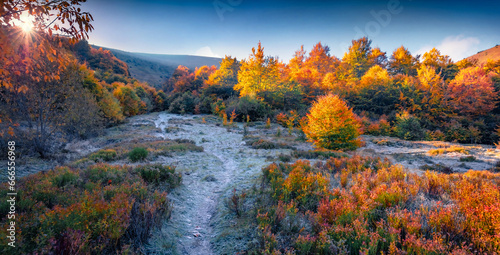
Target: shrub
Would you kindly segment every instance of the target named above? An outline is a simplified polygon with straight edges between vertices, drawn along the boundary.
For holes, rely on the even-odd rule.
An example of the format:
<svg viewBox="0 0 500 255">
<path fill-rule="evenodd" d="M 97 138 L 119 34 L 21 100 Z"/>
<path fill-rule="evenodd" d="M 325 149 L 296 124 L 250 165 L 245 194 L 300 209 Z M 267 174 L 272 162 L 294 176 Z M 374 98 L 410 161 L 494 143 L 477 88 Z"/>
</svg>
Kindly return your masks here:
<svg viewBox="0 0 500 255">
<path fill-rule="evenodd" d="M 106 183 L 110 184 L 110 183 L 114 184 L 121 183 L 124 179 L 127 173 L 128 169 L 125 167 L 117 167 L 102 163 L 89 166 L 83 174 L 84 177 L 94 183 L 104 184 Z"/>
<path fill-rule="evenodd" d="M 38 173 L 21 178 L 16 183 L 20 191 L 16 205 L 16 247 L 11 247 L 5 242 L 0 244 L 0 251 L 4 254 L 118 254 L 139 252 L 141 244 L 147 241 L 153 228 L 161 225 L 170 214 L 172 207 L 164 192 L 159 192 L 153 189 L 148 189 L 145 182 L 137 175 L 132 173 L 129 167 L 98 164 L 85 169 L 70 169 L 66 167 L 59 167 L 43 173 Z M 7 217 L 9 204 L 6 200 L 0 203 L 0 226 L 7 228 L 9 221 Z M 7 184 L 1 184 L 0 195 L 7 196 Z M 6 231 L 1 231 L 0 238 L 7 240 Z"/>
<path fill-rule="evenodd" d="M 194 143 L 179 142 L 171 144 L 167 145 L 166 145 L 160 148 L 165 152 L 167 153 L 170 152 L 184 152 L 188 151 L 195 152 L 203 152 L 203 147 L 195 145 Z M 159 154 L 164 154 L 162 153 L 161 153 Z"/>
<path fill-rule="evenodd" d="M 237 115 L 237 121 L 244 121 L 244 117 L 248 115 L 252 120 L 264 120 L 270 113 L 270 107 L 263 101 L 253 97 L 247 96 L 239 98 L 234 98 L 228 102 L 227 107 L 224 112 L 229 116 L 234 110 Z"/>
<path fill-rule="evenodd" d="M 500 161 L 497 161 L 493 167 L 491 169 L 492 172 L 500 173 Z"/>
<path fill-rule="evenodd" d="M 354 156 L 350 158 L 331 158 L 325 163 L 316 163 L 313 167 L 306 161 L 298 161 L 293 164 L 274 163 L 263 169 L 262 195 L 256 199 L 255 228 L 259 229 L 260 246 L 249 254 L 276 254 L 294 249 L 292 254 L 474 254 L 496 254 L 500 252 L 500 242 L 498 238 L 500 227 L 500 175 L 485 171 L 470 171 L 464 174 L 445 174 L 433 172 L 426 172 L 422 175 L 411 173 L 397 165 L 392 165 L 386 160 Z"/>
<path fill-rule="evenodd" d="M 76 171 L 67 170 L 66 171 L 54 177 L 52 180 L 53 185 L 58 187 L 61 188 L 67 185 L 74 184 L 75 184 L 79 177 L 78 173 L 74 172 Z"/>
<path fill-rule="evenodd" d="M 472 156 L 467 156 L 465 157 L 460 157 L 460 159 L 458 159 L 462 162 L 472 162 L 476 161 L 476 157 Z"/>
<path fill-rule="evenodd" d="M 461 125 L 463 124 L 461 124 L 455 120 L 453 120 L 447 125 L 447 129 L 445 131 L 446 140 L 448 141 L 457 142 L 463 142 L 463 143 L 468 141 L 468 133 L 466 128 Z"/>
<path fill-rule="evenodd" d="M 177 96 L 177 98 L 171 102 L 169 109 L 170 112 L 179 114 L 194 113 L 195 107 L 195 97 L 190 93 L 192 92 L 185 92 L 185 93 L 179 96 Z"/>
<path fill-rule="evenodd" d="M 212 110 L 211 105 L 213 102 L 213 100 L 209 97 L 205 97 L 203 96 L 196 101 L 198 101 L 195 108 L 195 114 L 208 114 L 212 113 Z"/>
<path fill-rule="evenodd" d="M 434 130 L 436 131 L 429 131 L 427 136 L 428 136 L 430 140 L 435 141 L 445 141 L 446 136 L 445 135 L 442 131 L 438 130 Z"/>
<path fill-rule="evenodd" d="M 149 165 L 144 165 L 136 167 L 135 169 L 139 174 L 144 181 L 148 183 L 152 183 L 157 185 L 161 183 L 165 183 L 168 184 L 168 188 L 171 189 L 176 187 L 181 184 L 182 178 L 181 174 L 175 172 L 175 166 L 166 166 L 159 164 L 147 164 Z"/>
<path fill-rule="evenodd" d="M 452 168 L 451 167 L 440 164 L 437 164 L 433 165 L 425 165 L 421 166 L 421 169 L 424 170 L 429 171 L 429 170 L 443 173 L 448 174 L 450 174 L 454 172 Z"/>
<path fill-rule="evenodd" d="M 126 116 L 133 116 L 138 114 L 141 113 L 141 106 L 143 103 L 139 97 L 137 95 L 134 90 L 131 86 L 125 86 L 121 85 L 118 83 L 116 88 L 113 93 L 113 94 L 120 102 L 120 104 L 122 108 L 123 114 Z"/>
<path fill-rule="evenodd" d="M 411 115 L 406 112 L 400 113 L 402 114 L 397 114 L 396 118 L 395 131 L 396 136 L 402 139 L 409 140 L 422 140 L 425 136 L 425 130 L 421 127 L 419 119 Z"/>
<path fill-rule="evenodd" d="M 224 116 L 223 115 L 224 112 L 225 114 L 226 105 L 222 99 L 218 98 L 217 101 L 212 103 L 211 106 L 212 114 L 216 115 L 220 117 Z"/>
<path fill-rule="evenodd" d="M 289 162 L 293 159 L 292 158 L 290 155 L 281 153 L 282 154 L 278 155 L 278 159 L 283 162 Z"/>
<path fill-rule="evenodd" d="M 148 155 L 148 153 L 147 149 L 140 147 L 135 147 L 129 154 L 129 159 L 133 162 L 135 162 L 145 160 Z"/>
<path fill-rule="evenodd" d="M 234 188 L 231 197 L 225 200 L 226 206 L 229 210 L 235 213 L 237 217 L 240 217 L 244 211 L 243 204 L 244 206 L 244 201 L 246 197 L 246 193 L 242 192 L 241 194 L 238 194 Z"/>
<path fill-rule="evenodd" d="M 360 133 L 360 125 L 356 119 L 355 115 L 345 102 L 336 95 L 330 95 L 319 97 L 317 101 L 313 104 L 307 117 L 307 123 L 303 130 L 307 137 L 318 147 L 336 150 L 353 150 L 360 146 L 360 142 L 357 138 Z"/>
<path fill-rule="evenodd" d="M 112 149 L 104 149 L 106 150 L 101 150 L 91 154 L 88 158 L 96 162 L 97 162 L 100 160 L 107 162 L 114 160 L 116 158 L 117 154 L 116 150 Z"/>
<path fill-rule="evenodd" d="M 292 152 L 292 156 L 296 158 L 313 159 L 328 159 L 332 157 L 337 158 L 344 157 L 348 156 L 345 153 L 333 151 L 323 150 L 311 150 L 307 151 L 296 151 Z"/>
<path fill-rule="evenodd" d="M 262 139 L 260 139 L 250 143 L 252 148 L 257 149 L 267 149 L 265 150 L 272 149 L 294 149 L 294 147 L 288 145 L 283 143 L 277 143 Z"/>
</svg>

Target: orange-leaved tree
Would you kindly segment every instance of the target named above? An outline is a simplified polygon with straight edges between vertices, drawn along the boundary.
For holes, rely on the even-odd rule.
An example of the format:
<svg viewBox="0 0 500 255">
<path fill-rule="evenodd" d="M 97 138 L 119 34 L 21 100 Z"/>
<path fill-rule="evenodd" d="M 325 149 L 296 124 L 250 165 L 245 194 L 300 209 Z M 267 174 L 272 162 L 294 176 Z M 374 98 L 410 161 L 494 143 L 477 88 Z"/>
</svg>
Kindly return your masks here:
<svg viewBox="0 0 500 255">
<path fill-rule="evenodd" d="M 57 42 L 51 36 L 53 31 L 59 32 L 70 37 L 72 42 L 82 39 L 88 38 L 88 34 L 93 28 L 90 23 L 93 19 L 89 13 L 81 10 L 80 5 L 87 0 L 54 0 L 50 1 L 42 0 L 5 0 L 0 2 L 0 89 L 9 93 L 25 93 L 30 89 L 29 84 L 19 80 L 19 76 L 24 80 L 28 80 L 45 83 L 59 81 L 63 75 L 69 63 L 67 58 L 57 50 L 55 46 Z M 46 60 L 52 65 L 57 64 L 50 72 L 40 63 Z M 0 112 L 0 123 L 4 120 L 13 120 L 4 112 Z M 14 133 L 12 126 L 8 126 L 9 133 L 12 137 Z"/>
<path fill-rule="evenodd" d="M 310 141 L 311 141 L 318 147 L 337 150 L 353 150 L 360 146 L 361 141 L 357 139 L 360 133 L 360 125 L 353 111 L 347 106 L 346 102 L 336 95 L 330 94 L 319 97 L 310 109 L 310 111 L 307 115 L 307 123 L 303 129 L 304 132 Z"/>
<path fill-rule="evenodd" d="M 497 93 L 493 87 L 493 83 L 488 75 L 484 71 L 481 67 L 470 67 L 461 70 L 456 77 L 452 80 L 448 86 L 447 94 L 448 96 L 448 101 L 454 110 L 458 113 L 471 117 L 479 115 L 483 115 L 494 109 L 497 102 Z"/>
<path fill-rule="evenodd" d="M 93 28 L 90 23 L 93 19 L 91 15 L 87 12 L 83 12 L 78 6 L 87 0 L 73 0 L 69 1 L 57 0 L 50 1 L 40 0 L 8 0 L 0 2 L 0 75 L 2 87 L 10 87 L 11 83 L 10 75 L 14 73 L 22 72 L 26 75 L 39 76 L 46 76 L 39 72 L 37 62 L 38 58 L 45 55 L 51 62 L 55 61 L 62 62 L 64 58 L 60 58 L 50 39 L 53 31 L 58 31 L 65 35 L 69 36 L 72 42 L 82 39 L 88 38 L 88 34 Z"/>
</svg>

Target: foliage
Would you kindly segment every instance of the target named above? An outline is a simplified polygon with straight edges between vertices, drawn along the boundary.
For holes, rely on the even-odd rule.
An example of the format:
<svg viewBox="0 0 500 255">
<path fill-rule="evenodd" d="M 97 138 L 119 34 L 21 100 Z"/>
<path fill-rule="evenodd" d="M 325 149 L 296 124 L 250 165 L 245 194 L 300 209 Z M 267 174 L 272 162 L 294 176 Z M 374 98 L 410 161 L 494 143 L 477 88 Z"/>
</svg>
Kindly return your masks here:
<svg viewBox="0 0 500 255">
<path fill-rule="evenodd" d="M 300 121 L 298 113 L 295 111 L 293 110 L 286 114 L 283 113 L 279 113 L 276 117 L 277 122 L 284 127 L 286 127 L 288 130 L 289 135 L 291 135 L 295 127 L 299 125 L 299 121 Z"/>
<path fill-rule="evenodd" d="M 249 143 L 253 149 L 265 149 L 267 150 L 272 149 L 291 149 L 295 148 L 284 143 L 278 143 L 270 141 L 263 139 L 257 139 L 259 140 L 251 141 Z"/>
<path fill-rule="evenodd" d="M 419 55 L 413 57 L 408 49 L 402 46 L 394 50 L 394 51 L 390 58 L 389 65 L 389 70 L 394 74 L 416 75 L 417 73 L 416 68 L 419 62 Z"/>
<path fill-rule="evenodd" d="M 373 65 L 379 65 L 383 66 L 386 60 L 385 53 L 381 52 L 379 48 L 372 49 L 371 46 L 372 41 L 367 38 L 368 37 L 364 37 L 357 40 L 352 40 L 352 44 L 344 55 L 342 60 L 348 67 L 348 71 L 350 76 L 354 78 L 359 78 L 363 76 Z"/>
<path fill-rule="evenodd" d="M 123 114 L 126 116 L 133 116 L 142 113 L 140 109 L 141 106 L 145 107 L 145 103 L 141 101 L 141 100 L 137 95 L 133 88 L 120 83 L 115 83 L 112 85 L 116 87 L 113 94 L 119 101 L 122 108 Z"/>
<path fill-rule="evenodd" d="M 100 150 L 96 152 L 91 154 L 88 158 L 97 162 L 101 160 L 106 162 L 114 160 L 117 156 L 117 154 L 116 150 L 112 149 L 103 149 L 105 150 Z"/>
<path fill-rule="evenodd" d="M 233 91 L 232 89 L 238 82 L 238 72 L 240 68 L 240 64 L 238 60 L 229 56 L 225 56 L 220 63 L 220 68 L 211 74 L 206 82 L 206 86 L 209 87 L 204 90 L 206 90 L 210 87 L 225 88 L 230 88 L 231 91 Z M 216 97 L 220 97 L 220 94 L 216 94 Z M 210 92 L 206 94 L 211 94 Z M 223 99 L 227 99 L 229 97 Z"/>
<path fill-rule="evenodd" d="M 470 67 L 461 70 L 453 80 L 449 83 L 447 92 L 448 96 L 448 101 L 456 112 L 457 114 L 466 116 L 472 119 L 474 117 L 485 114 L 493 110 L 497 101 L 498 95 L 495 91 L 491 80 L 480 67 Z"/>
<path fill-rule="evenodd" d="M 429 51 L 424 53 L 422 57 L 422 64 L 426 66 L 428 66 L 436 70 L 438 72 L 436 73 L 441 73 L 445 67 L 452 63 L 451 59 L 449 56 L 445 55 L 441 55 L 441 52 L 435 48 L 433 48 Z"/>
<path fill-rule="evenodd" d="M 378 65 L 374 65 L 364 74 L 358 82 L 354 83 L 355 85 L 354 89 L 350 91 L 346 97 L 347 102 L 348 101 L 354 106 L 354 110 L 359 111 L 368 111 L 380 115 L 389 114 L 397 110 L 396 106 L 399 102 L 400 92 L 394 84 L 392 79 L 389 75 L 388 71 Z"/>
<path fill-rule="evenodd" d="M 364 116 L 361 120 L 364 125 L 363 129 L 363 133 L 366 134 L 378 136 L 379 135 L 383 136 L 387 136 L 391 134 L 391 127 L 386 115 L 381 115 L 378 121 L 371 121 L 364 118 Z"/>
<path fill-rule="evenodd" d="M 180 173 L 175 173 L 175 166 L 170 166 L 159 164 L 147 164 L 149 165 L 144 165 L 136 167 L 135 169 L 139 174 L 144 181 L 148 183 L 152 183 L 156 185 L 162 184 L 166 184 L 170 190 L 180 185 L 181 181 L 182 181 L 182 177 Z"/>
<path fill-rule="evenodd" d="M 321 159 L 325 160 L 331 158 L 335 158 L 346 157 L 347 154 L 346 154 L 342 152 L 325 150 L 317 150 L 301 151 L 297 150 L 292 152 L 292 156 L 296 158 L 315 159 Z"/>
<path fill-rule="evenodd" d="M 105 164 L 98 164 L 85 169 L 73 169 L 66 167 L 59 167 L 43 173 L 39 173 L 22 178 L 16 183 L 21 191 L 16 198 L 17 202 L 16 221 L 20 225 L 16 227 L 16 247 L 10 247 L 6 243 L 0 244 L 0 251 L 4 254 L 53 254 L 93 254 L 124 253 L 132 251 L 138 251 L 141 245 L 147 241 L 152 230 L 169 217 L 172 207 L 164 192 L 157 191 L 153 187 L 149 188 L 144 180 L 132 168 L 124 166 L 113 166 Z M 1 218 L 0 225 L 7 227 L 9 223 L 7 216 L 9 202 L 1 202 L 0 207 Z M 2 189 L 2 195 L 6 196 L 6 182 Z M 6 232 L 0 232 L 1 238 L 6 239 Z"/>
<path fill-rule="evenodd" d="M 265 91 L 272 89 L 275 85 L 279 83 L 279 65 L 278 60 L 272 57 L 265 57 L 263 48 L 260 42 L 257 49 L 253 48 L 249 59 L 241 62 L 241 67 L 238 73 L 238 84 L 235 85 L 234 89 L 240 93 L 240 96 L 255 96 L 258 92 Z"/>
<path fill-rule="evenodd" d="M 86 38 L 88 33 L 94 29 L 91 23 L 93 19 L 90 13 L 82 11 L 79 7 L 84 0 L 61 1 L 61 0 L 48 2 L 36 0 L 22 0 L 18 1 L 2 1 L 0 11 L 0 66 L 2 66 L 0 74 L 0 91 L 10 93 L 17 94 L 22 97 L 24 92 L 28 92 L 33 84 L 40 88 L 46 88 L 60 80 L 70 62 L 67 53 L 59 52 L 56 40 L 52 36 L 53 30 L 69 37 L 71 42 L 81 39 Z M 34 147 L 43 157 L 47 150 L 47 146 L 44 141 L 51 131 L 41 131 L 36 135 L 42 138 L 35 142 Z M 33 21 L 33 28 L 29 31 L 24 31 L 17 26 L 23 16 L 31 16 Z M 9 135 L 14 136 L 14 129 L 19 123 L 2 113 L 0 121 L 9 121 L 8 129 Z M 2 95 L 1 99 L 3 103 L 13 102 Z M 37 108 L 48 108 L 40 105 L 51 106 L 43 101 Z M 29 92 L 35 95 L 41 92 Z M 46 101 L 51 102 L 52 97 Z"/>
<path fill-rule="evenodd" d="M 253 120 L 264 120 L 266 116 L 270 115 L 270 108 L 268 104 L 257 98 L 252 97 L 248 96 L 244 96 L 238 99 L 234 98 L 233 100 L 229 100 L 226 108 L 225 109 L 226 114 L 230 114 L 234 111 L 237 116 L 236 120 L 243 121 L 245 116 L 249 116 Z"/>
<path fill-rule="evenodd" d="M 133 162 L 135 162 L 145 160 L 148 155 L 148 150 L 142 147 L 135 147 L 129 154 L 129 159 Z"/>
<path fill-rule="evenodd" d="M 425 133 L 422 127 L 421 127 L 419 119 L 411 115 L 407 111 L 396 115 L 396 122 L 394 127 L 396 136 L 402 139 L 409 140 L 419 140 L 424 139 Z"/>
<path fill-rule="evenodd" d="M 179 114 L 194 113 L 195 107 L 195 99 L 191 93 L 190 92 L 186 92 L 182 94 L 178 94 L 178 95 L 171 103 L 169 109 L 170 112 Z"/>
<path fill-rule="evenodd" d="M 98 49 L 91 47 L 86 40 L 82 40 L 72 45 L 68 46 L 75 54 L 79 61 L 87 63 L 90 68 L 95 70 L 99 70 L 103 72 L 107 72 L 125 76 L 130 76 L 127 64 L 116 57 L 111 53 L 111 51 L 100 48 Z M 115 81 L 106 80 L 106 82 L 111 83 Z"/>
<path fill-rule="evenodd" d="M 212 110 L 212 114 L 217 115 L 220 117 L 224 114 L 226 109 L 226 105 L 222 99 L 217 99 L 217 101 L 213 102 L 211 105 Z"/>
<path fill-rule="evenodd" d="M 427 172 L 421 176 L 407 172 L 400 166 L 392 166 L 389 162 L 378 159 L 355 156 L 351 158 L 332 158 L 323 163 L 317 163 L 312 167 L 308 161 L 299 161 L 293 164 L 272 164 L 263 169 L 264 178 L 260 197 L 255 204 L 256 208 L 255 224 L 260 232 L 260 243 L 252 252 L 275 254 L 294 248 L 294 254 L 337 254 L 342 251 L 352 254 L 441 254 L 498 253 L 500 248 L 498 236 L 500 209 L 499 194 L 500 175 L 482 171 L 470 171 L 464 174 L 446 174 Z"/>
<path fill-rule="evenodd" d="M 98 108 L 92 96 L 83 86 L 81 73 L 72 55 L 60 53 L 58 61 L 44 55 L 38 56 L 37 68 L 30 70 L 44 73 L 37 77 L 25 74 L 30 72 L 28 65 L 21 65 L 15 69 L 19 70 L 9 76 L 10 86 L 0 90 L 0 103 L 5 111 L 3 115 L 16 124 L 11 135 L 16 133 L 31 142 L 31 146 L 35 152 L 39 153 L 42 158 L 47 157 L 55 143 L 48 141 L 55 140 L 56 134 L 63 133 L 75 137 L 85 137 L 99 132 L 101 126 L 102 126 Z M 38 49 L 22 55 L 26 58 L 33 58 L 45 49 Z M 25 127 L 19 127 L 20 122 Z"/>
<path fill-rule="evenodd" d="M 94 20 L 92 16 L 89 12 L 82 12 L 79 7 L 84 0 L 79 0 L 63 1 L 61 0 L 49 2 L 36 0 L 24 0 L 16 2 L 10 1 L 2 2 L 2 9 L 0 12 L 0 25 L 5 26 L 14 26 L 13 21 L 20 19 L 21 15 L 27 12 L 36 17 L 34 27 L 41 32 L 48 32 L 51 36 L 53 31 L 59 31 L 70 36 L 76 40 L 88 37 L 88 33 L 93 30 L 93 26 L 89 23 Z M 57 17 L 54 19 L 50 17 L 56 16 Z M 67 25 L 62 25 L 59 23 L 65 24 L 65 21 Z M 58 22 L 54 24 L 55 21 L 60 21 Z"/>
<path fill-rule="evenodd" d="M 242 192 L 241 194 L 238 194 L 234 188 L 233 191 L 232 196 L 225 201 L 227 208 L 231 211 L 235 213 L 237 217 L 241 217 L 244 211 L 243 205 L 244 207 L 244 202 L 246 197 L 246 193 Z"/>
<path fill-rule="evenodd" d="M 338 150 L 339 149 L 346 150 L 344 149 L 350 150 L 354 149 L 360 145 L 360 141 L 357 138 L 360 132 L 359 130 L 360 126 L 356 119 L 354 114 L 344 101 L 337 96 L 332 94 L 321 97 L 313 104 L 307 116 L 307 123 L 303 130 L 307 137 L 317 146 L 322 148 Z"/>
</svg>

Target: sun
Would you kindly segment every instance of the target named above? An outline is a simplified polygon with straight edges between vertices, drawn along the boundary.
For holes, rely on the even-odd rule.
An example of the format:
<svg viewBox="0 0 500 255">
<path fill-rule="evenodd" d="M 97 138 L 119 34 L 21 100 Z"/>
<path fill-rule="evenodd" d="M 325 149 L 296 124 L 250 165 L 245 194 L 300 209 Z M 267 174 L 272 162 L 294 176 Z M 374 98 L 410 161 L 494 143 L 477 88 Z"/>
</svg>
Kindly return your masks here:
<svg viewBox="0 0 500 255">
<path fill-rule="evenodd" d="M 15 25 L 21 28 L 24 33 L 31 33 L 34 28 L 34 21 L 35 21 L 33 16 L 28 14 L 29 13 L 24 13 L 20 16 L 19 21 L 17 21 Z"/>
<path fill-rule="evenodd" d="M 32 30 L 34 26 L 33 27 L 33 23 L 29 22 L 23 22 L 20 27 L 22 27 L 20 28 L 24 31 L 22 32 L 29 33 L 32 31 Z"/>
</svg>

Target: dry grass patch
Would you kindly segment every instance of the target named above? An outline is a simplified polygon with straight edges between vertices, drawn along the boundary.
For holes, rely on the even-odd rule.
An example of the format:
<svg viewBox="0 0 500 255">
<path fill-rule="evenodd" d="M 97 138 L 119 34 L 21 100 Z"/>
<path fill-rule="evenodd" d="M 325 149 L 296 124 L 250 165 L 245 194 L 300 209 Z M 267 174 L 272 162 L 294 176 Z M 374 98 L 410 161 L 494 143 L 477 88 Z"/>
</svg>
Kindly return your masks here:
<svg viewBox="0 0 500 255">
<path fill-rule="evenodd" d="M 466 148 L 461 146 L 456 146 L 454 145 L 447 148 L 443 148 L 433 149 L 429 150 L 428 153 L 429 155 L 434 156 L 446 154 L 455 152 L 464 154 L 469 155 L 470 151 Z"/>
</svg>

